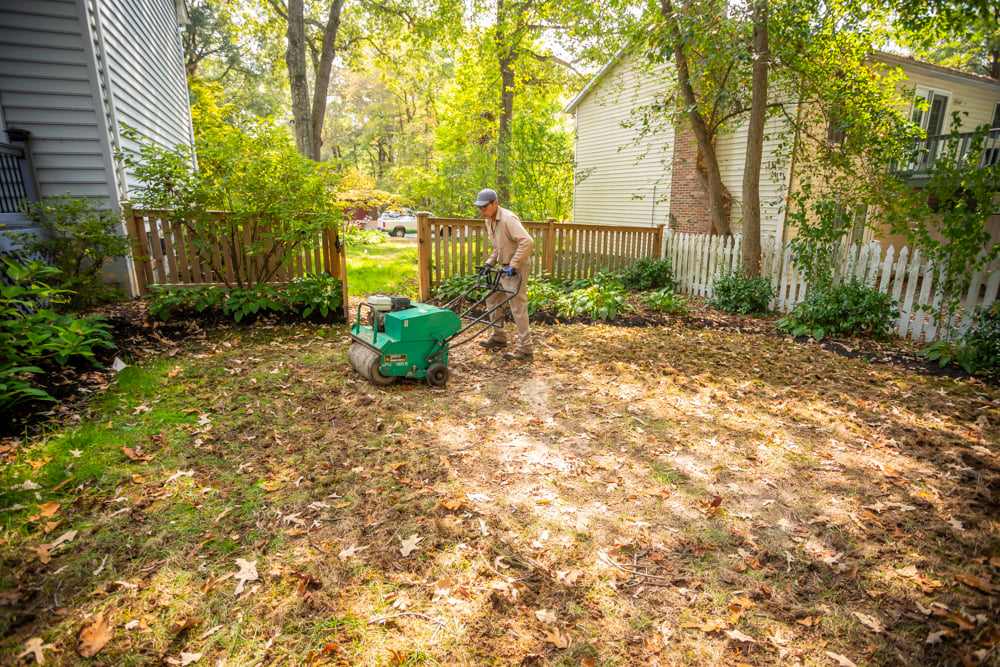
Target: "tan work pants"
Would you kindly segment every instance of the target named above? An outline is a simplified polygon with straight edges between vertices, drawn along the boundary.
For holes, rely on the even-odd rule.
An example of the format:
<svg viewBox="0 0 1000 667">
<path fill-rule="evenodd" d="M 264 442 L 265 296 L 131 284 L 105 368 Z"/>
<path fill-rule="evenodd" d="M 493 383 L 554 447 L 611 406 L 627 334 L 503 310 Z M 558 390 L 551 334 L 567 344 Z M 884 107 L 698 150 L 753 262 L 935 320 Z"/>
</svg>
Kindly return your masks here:
<svg viewBox="0 0 1000 667">
<path fill-rule="evenodd" d="M 499 308 L 491 314 L 491 321 L 494 325 L 490 340 L 494 342 L 506 344 L 509 340 L 504 327 L 504 312 L 509 307 L 517 328 L 518 340 L 514 350 L 525 353 L 533 353 L 533 346 L 529 322 L 527 299 L 527 291 L 528 275 L 522 275 L 520 289 L 510 302 L 504 308 Z M 486 303 L 487 307 L 491 308 L 505 300 L 510 293 L 494 291 L 487 296 Z M 509 292 L 515 289 L 519 279 L 517 275 L 511 276 L 502 275 L 500 279 L 500 286 Z"/>
</svg>

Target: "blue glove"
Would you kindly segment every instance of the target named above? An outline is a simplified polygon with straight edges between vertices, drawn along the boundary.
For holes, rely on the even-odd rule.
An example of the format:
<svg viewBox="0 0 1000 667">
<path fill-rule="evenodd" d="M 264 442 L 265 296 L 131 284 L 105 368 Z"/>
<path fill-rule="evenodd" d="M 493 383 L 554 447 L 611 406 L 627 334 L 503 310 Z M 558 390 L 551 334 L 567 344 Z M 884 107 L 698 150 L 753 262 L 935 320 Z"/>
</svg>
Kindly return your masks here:
<svg viewBox="0 0 1000 667">
<path fill-rule="evenodd" d="M 516 273 L 516 269 L 512 266 L 508 266 L 504 271 L 505 272 L 507 276 L 512 276 Z"/>
</svg>

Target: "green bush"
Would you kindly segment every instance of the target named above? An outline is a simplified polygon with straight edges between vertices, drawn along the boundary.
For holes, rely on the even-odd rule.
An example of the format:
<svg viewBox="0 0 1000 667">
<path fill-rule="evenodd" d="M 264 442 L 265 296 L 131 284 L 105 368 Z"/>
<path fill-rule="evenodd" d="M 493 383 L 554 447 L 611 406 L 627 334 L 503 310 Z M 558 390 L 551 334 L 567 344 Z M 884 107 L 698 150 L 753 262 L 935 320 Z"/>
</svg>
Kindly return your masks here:
<svg viewBox="0 0 1000 667">
<path fill-rule="evenodd" d="M 593 318 L 608 321 L 614 321 L 619 313 L 633 310 L 632 306 L 627 302 L 627 293 L 621 283 L 614 279 L 610 279 L 602 275 L 596 276 L 594 282 L 587 287 L 575 290 L 562 298 L 559 304 L 558 317 L 565 318 L 587 315 Z"/>
<path fill-rule="evenodd" d="M 732 271 L 718 276 L 714 282 L 713 296 L 705 302 L 709 307 L 737 314 L 767 314 L 770 301 L 775 298 L 775 291 L 769 280 L 764 277 L 746 278 L 738 271 Z"/>
<path fill-rule="evenodd" d="M 97 348 L 113 348 L 107 323 L 98 317 L 77 318 L 69 314 L 56 312 L 47 306 L 63 302 L 71 296 L 66 291 L 51 287 L 43 281 L 50 278 L 59 279 L 59 271 L 40 262 L 20 263 L 1 257 L 4 263 L 9 284 L 0 287 L 0 410 L 6 410 L 22 403 L 34 400 L 54 400 L 49 394 L 31 384 L 31 376 L 78 359 L 97 365 L 96 352 Z"/>
<path fill-rule="evenodd" d="M 376 245 L 387 243 L 387 235 L 378 230 L 372 229 L 364 229 L 348 224 L 342 231 L 344 242 L 349 247 Z"/>
<path fill-rule="evenodd" d="M 156 289 L 147 297 L 150 314 L 164 321 L 180 317 L 188 317 L 218 309 L 224 315 L 230 317 L 237 322 L 256 319 L 261 314 L 268 312 L 281 314 L 291 312 L 303 319 L 329 321 L 343 305 L 341 281 L 325 272 L 296 278 L 290 284 L 283 286 L 268 284 L 249 289 L 235 288 L 227 291 L 213 286 L 203 287 L 181 287 Z"/>
<path fill-rule="evenodd" d="M 560 305 L 564 296 L 564 292 L 554 283 L 547 281 L 533 281 L 528 284 L 527 295 L 528 309 L 529 315 L 533 314 L 539 310 L 549 310 L 558 311 Z"/>
<path fill-rule="evenodd" d="M 165 322 L 178 317 L 191 316 L 221 307 L 226 293 L 213 286 L 162 289 L 156 288 L 147 296 L 149 313 Z"/>
<path fill-rule="evenodd" d="M 284 295 L 290 309 L 304 319 L 315 318 L 318 314 L 318 319 L 325 321 L 334 315 L 343 305 L 342 281 L 326 272 L 319 274 L 308 273 L 304 276 L 295 278 L 284 290 Z"/>
<path fill-rule="evenodd" d="M 111 288 L 103 282 L 102 268 L 108 261 L 128 256 L 130 249 L 128 238 L 121 234 L 121 216 L 117 211 L 101 210 L 97 201 L 84 198 L 72 198 L 68 194 L 48 197 L 39 202 L 26 203 L 25 215 L 41 229 L 42 234 L 22 233 L 9 233 L 10 238 L 25 256 L 40 258 L 45 264 L 57 268 L 61 273 L 50 278 L 54 286 L 66 291 L 58 309 L 77 312 L 98 304 L 123 298 L 123 290 Z"/>
<path fill-rule="evenodd" d="M 471 274 L 453 275 L 446 279 L 439 285 L 435 291 L 435 297 L 443 302 L 448 302 L 454 299 L 472 289 L 476 284 L 478 277 L 475 273 Z M 469 296 L 474 299 L 482 298 L 482 294 L 477 292 Z"/>
<path fill-rule="evenodd" d="M 687 314 L 688 310 L 687 306 L 688 300 L 675 294 L 672 288 L 666 287 L 659 290 L 646 292 L 639 297 L 645 305 L 652 310 L 673 314 Z"/>
<path fill-rule="evenodd" d="M 669 259 L 657 259 L 650 257 L 643 257 L 618 273 L 625 290 L 633 291 L 644 291 L 668 288 L 672 291 L 676 288 L 673 276 L 672 266 Z"/>
<path fill-rule="evenodd" d="M 778 322 L 778 329 L 794 336 L 810 335 L 818 341 L 826 336 L 886 338 L 891 335 L 895 321 L 900 316 L 895 301 L 888 295 L 857 281 L 852 281 L 822 289 L 809 291 L 805 300 L 796 305 L 789 315 Z"/>
<path fill-rule="evenodd" d="M 996 302 L 988 309 L 977 307 L 970 329 L 962 339 L 962 344 L 959 349 L 958 360 L 965 370 L 970 373 L 980 372 L 989 377 L 1000 379 L 1000 302 Z"/>
</svg>

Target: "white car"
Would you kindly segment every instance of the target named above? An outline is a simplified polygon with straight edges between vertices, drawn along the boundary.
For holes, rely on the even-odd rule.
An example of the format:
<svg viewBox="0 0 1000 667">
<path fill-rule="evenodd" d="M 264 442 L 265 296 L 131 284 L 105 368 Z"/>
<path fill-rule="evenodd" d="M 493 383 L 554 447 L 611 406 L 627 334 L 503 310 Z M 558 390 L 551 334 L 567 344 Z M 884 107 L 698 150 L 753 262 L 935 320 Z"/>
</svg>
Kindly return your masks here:
<svg viewBox="0 0 1000 667">
<path fill-rule="evenodd" d="M 406 208 L 387 210 L 381 214 L 376 223 L 376 228 L 394 237 L 404 237 L 408 229 L 416 228 L 417 219 L 413 210 Z"/>
</svg>

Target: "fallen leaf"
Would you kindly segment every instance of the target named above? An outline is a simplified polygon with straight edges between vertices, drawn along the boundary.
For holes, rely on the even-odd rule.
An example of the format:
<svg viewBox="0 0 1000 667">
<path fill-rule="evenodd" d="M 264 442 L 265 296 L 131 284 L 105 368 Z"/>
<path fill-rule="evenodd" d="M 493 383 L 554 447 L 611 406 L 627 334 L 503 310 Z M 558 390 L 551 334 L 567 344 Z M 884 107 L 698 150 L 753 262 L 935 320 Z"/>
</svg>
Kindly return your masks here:
<svg viewBox="0 0 1000 667">
<path fill-rule="evenodd" d="M 54 644 L 45 644 L 41 638 L 37 637 L 32 637 L 24 645 L 23 651 L 15 657 L 19 660 L 29 655 L 33 656 L 37 665 L 44 665 L 45 663 L 43 652 L 47 650 L 57 650 Z"/>
<path fill-rule="evenodd" d="M 930 633 L 925 641 L 928 644 L 935 645 L 943 642 L 944 638 L 949 637 L 953 637 L 954 633 L 948 629 Z"/>
<path fill-rule="evenodd" d="M 449 597 L 450 595 L 451 588 L 455 586 L 455 583 L 453 579 L 449 577 L 443 577 L 443 578 L 433 583 L 432 586 L 433 597 L 432 602 L 440 599 Z"/>
<path fill-rule="evenodd" d="M 811 616 L 799 619 L 795 622 L 806 627 L 814 627 L 820 623 L 821 617 L 817 616 Z"/>
<path fill-rule="evenodd" d="M 310 586 L 317 588 L 322 587 L 322 582 L 317 578 L 307 574 L 298 572 L 294 572 L 290 575 L 299 581 L 297 588 L 298 592 L 301 593 L 305 592 Z"/>
<path fill-rule="evenodd" d="M 186 665 L 190 665 L 200 661 L 203 655 L 202 653 L 186 653 L 182 652 L 179 658 L 166 658 L 165 661 L 168 664 L 180 667 L 185 667 Z"/>
<path fill-rule="evenodd" d="M 369 546 L 357 546 L 352 544 L 352 546 L 341 550 L 338 554 L 338 559 L 343 562 L 344 562 L 351 558 L 356 554 L 360 552 L 369 548 Z"/>
<path fill-rule="evenodd" d="M 552 610 L 544 609 L 539 609 L 534 612 L 537 619 L 543 623 L 550 624 L 554 624 L 558 621 L 558 617 Z"/>
<path fill-rule="evenodd" d="M 178 635 L 189 629 L 200 625 L 203 621 L 202 617 L 194 616 L 187 616 L 172 623 L 169 627 L 168 632 L 172 635 Z"/>
<path fill-rule="evenodd" d="M 406 557 L 417 549 L 417 544 L 425 538 L 420 537 L 416 534 L 412 534 L 411 537 L 405 540 L 401 540 L 401 546 L 400 551 L 403 557 Z"/>
<path fill-rule="evenodd" d="M 989 595 L 995 595 L 1000 594 L 1000 587 L 993 584 L 988 578 L 982 577 L 977 577 L 970 575 L 959 574 L 954 576 L 954 580 L 976 589 Z"/>
<path fill-rule="evenodd" d="M 103 614 L 99 613 L 91 617 L 87 623 L 81 629 L 78 635 L 77 653 L 84 658 L 90 658 L 97 654 L 110 640 L 113 635 L 113 629 L 108 623 Z"/>
<path fill-rule="evenodd" d="M 41 514 L 31 518 L 33 520 L 39 518 L 52 518 L 61 506 L 60 503 L 51 502 L 39 505 L 39 509 L 41 510 Z"/>
<path fill-rule="evenodd" d="M 247 582 L 258 580 L 258 573 L 256 567 L 257 561 L 249 562 L 242 558 L 235 561 L 239 571 L 235 576 L 238 583 L 233 595 L 238 595 L 242 593 Z"/>
<path fill-rule="evenodd" d="M 556 581 L 564 584 L 569 587 L 573 586 L 575 584 L 581 573 L 579 571 L 572 570 L 568 571 L 556 571 Z"/>
<path fill-rule="evenodd" d="M 741 632 L 737 630 L 726 630 L 725 633 L 729 638 L 739 642 L 748 643 L 756 643 L 756 640 Z"/>
<path fill-rule="evenodd" d="M 837 661 L 838 664 L 842 667 L 857 667 L 857 665 L 845 656 L 833 652 L 827 651 L 825 655 Z"/>
<path fill-rule="evenodd" d="M 875 617 L 858 612 L 854 612 L 854 616 L 864 625 L 874 632 L 877 633 L 882 633 L 885 629 L 882 623 Z"/>
<path fill-rule="evenodd" d="M 558 628 L 554 628 L 551 630 L 545 630 L 545 641 L 553 644 L 556 648 L 563 649 L 568 648 L 570 644 L 570 638 L 568 634 L 563 634 Z"/>
</svg>

